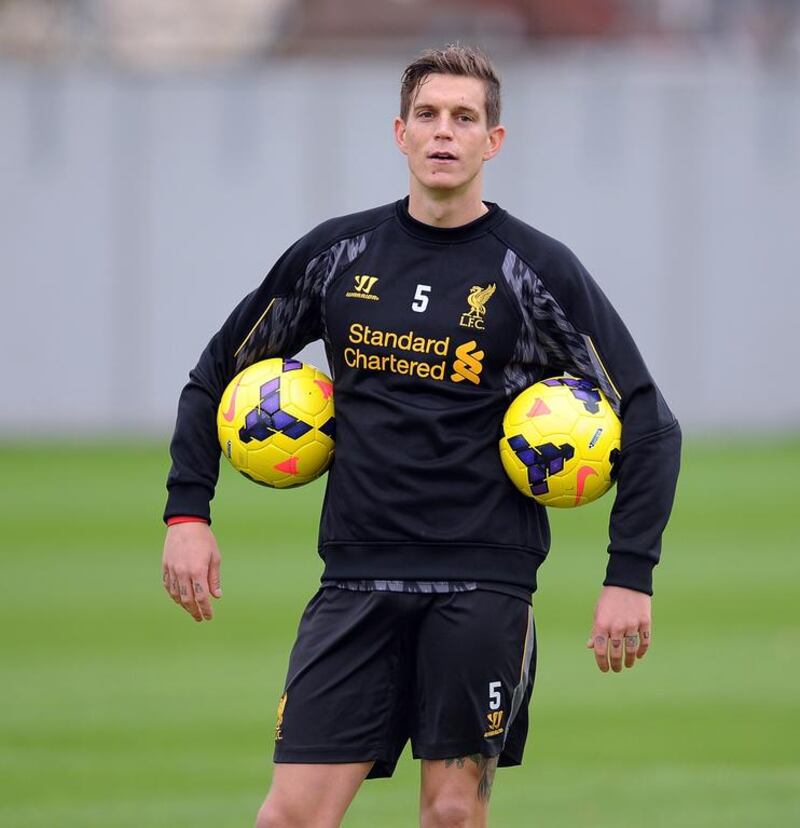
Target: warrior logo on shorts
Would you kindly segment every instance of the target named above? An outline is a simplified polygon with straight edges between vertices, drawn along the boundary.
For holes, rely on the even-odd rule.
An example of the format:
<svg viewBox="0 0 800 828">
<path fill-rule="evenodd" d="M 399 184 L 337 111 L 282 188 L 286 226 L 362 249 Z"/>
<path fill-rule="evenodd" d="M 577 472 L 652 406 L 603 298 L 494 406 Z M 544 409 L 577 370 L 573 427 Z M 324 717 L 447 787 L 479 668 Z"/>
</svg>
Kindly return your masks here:
<svg viewBox="0 0 800 828">
<path fill-rule="evenodd" d="M 282 727 L 284 712 L 288 694 L 284 692 L 279 701 L 277 709 L 277 713 L 275 731 L 275 740 L 277 741 L 282 740 Z"/>
<path fill-rule="evenodd" d="M 502 734 L 504 731 L 502 724 L 504 716 L 504 711 L 500 710 L 487 713 L 487 718 L 489 725 L 488 729 L 484 734 L 485 738 L 496 736 Z"/>
</svg>

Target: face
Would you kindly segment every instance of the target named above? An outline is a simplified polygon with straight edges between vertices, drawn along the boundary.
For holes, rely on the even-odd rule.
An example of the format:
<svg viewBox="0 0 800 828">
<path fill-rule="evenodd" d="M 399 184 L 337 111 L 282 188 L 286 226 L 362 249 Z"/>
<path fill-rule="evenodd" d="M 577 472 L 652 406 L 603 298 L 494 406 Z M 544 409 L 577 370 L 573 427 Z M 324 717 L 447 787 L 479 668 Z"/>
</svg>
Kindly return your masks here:
<svg viewBox="0 0 800 828">
<path fill-rule="evenodd" d="M 412 99 L 406 121 L 399 117 L 395 119 L 395 138 L 400 149 L 407 157 L 412 179 L 423 188 L 430 190 L 467 190 L 475 181 L 479 182 L 483 163 L 499 152 L 506 131 L 500 126 L 488 128 L 485 107 L 485 89 L 482 81 L 475 78 L 436 74 L 427 77 L 418 88 Z"/>
</svg>

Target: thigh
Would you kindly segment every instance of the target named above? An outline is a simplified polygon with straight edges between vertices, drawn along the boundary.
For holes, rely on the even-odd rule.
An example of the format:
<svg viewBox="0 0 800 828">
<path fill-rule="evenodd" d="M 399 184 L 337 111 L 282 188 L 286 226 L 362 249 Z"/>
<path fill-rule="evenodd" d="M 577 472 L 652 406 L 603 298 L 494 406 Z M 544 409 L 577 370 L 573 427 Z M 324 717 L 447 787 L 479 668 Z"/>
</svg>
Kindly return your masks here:
<svg viewBox="0 0 800 828">
<path fill-rule="evenodd" d="M 288 764 L 275 766 L 270 791 L 259 812 L 256 827 L 279 825 L 313 825 L 319 828 L 335 828 L 339 825 L 348 807 L 371 767 L 371 763 L 351 763 L 347 764 Z"/>
<path fill-rule="evenodd" d="M 438 596 L 419 628 L 415 696 L 418 714 L 412 731 L 413 755 L 423 759 L 451 759 L 473 755 L 500 756 L 529 695 L 535 650 L 532 606 L 519 598 L 484 590 Z"/>
<path fill-rule="evenodd" d="M 312 599 L 301 620 L 297 639 L 291 654 L 285 690 L 279 703 L 275 737 L 275 763 L 330 764 L 376 762 L 373 775 L 383 775 L 381 769 L 391 770 L 397 752 L 398 718 L 402 718 L 403 682 L 406 642 L 403 608 L 392 594 L 373 592 L 358 592 L 331 587 L 323 589 Z"/>
</svg>

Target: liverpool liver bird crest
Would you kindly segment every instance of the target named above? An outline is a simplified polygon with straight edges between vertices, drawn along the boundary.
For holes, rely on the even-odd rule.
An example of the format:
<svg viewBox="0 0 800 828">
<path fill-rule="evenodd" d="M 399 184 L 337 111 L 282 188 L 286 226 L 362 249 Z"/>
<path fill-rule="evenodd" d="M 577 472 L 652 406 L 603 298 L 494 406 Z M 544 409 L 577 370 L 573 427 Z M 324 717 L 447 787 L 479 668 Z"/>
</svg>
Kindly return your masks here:
<svg viewBox="0 0 800 828">
<path fill-rule="evenodd" d="M 482 330 L 484 327 L 483 319 L 486 314 L 486 305 L 496 290 L 496 284 L 493 283 L 484 288 L 478 285 L 471 287 L 467 300 L 471 310 L 461 316 L 460 326 L 469 327 Z"/>
</svg>

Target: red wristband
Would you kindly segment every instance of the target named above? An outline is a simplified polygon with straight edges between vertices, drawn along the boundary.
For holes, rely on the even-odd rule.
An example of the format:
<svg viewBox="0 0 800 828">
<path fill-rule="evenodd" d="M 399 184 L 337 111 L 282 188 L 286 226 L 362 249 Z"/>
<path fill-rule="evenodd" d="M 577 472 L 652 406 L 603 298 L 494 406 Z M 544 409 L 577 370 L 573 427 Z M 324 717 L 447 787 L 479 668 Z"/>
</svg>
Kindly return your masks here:
<svg viewBox="0 0 800 828">
<path fill-rule="evenodd" d="M 209 524 L 208 520 L 199 516 L 174 516 L 167 519 L 167 526 L 177 525 L 177 524 L 197 522 Z"/>
</svg>

